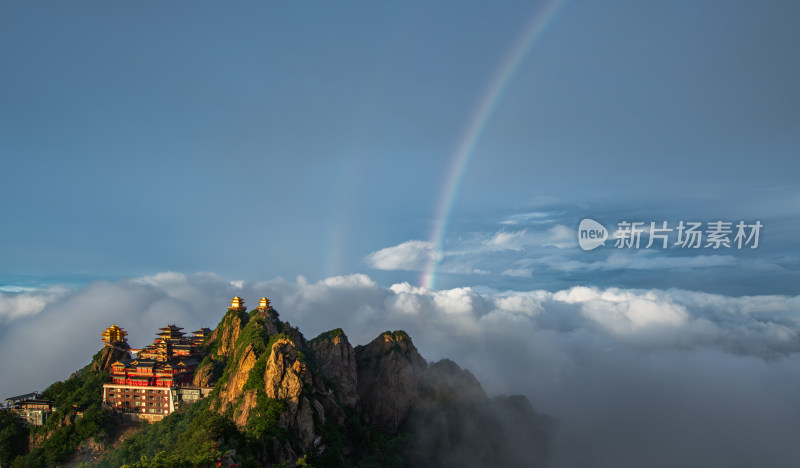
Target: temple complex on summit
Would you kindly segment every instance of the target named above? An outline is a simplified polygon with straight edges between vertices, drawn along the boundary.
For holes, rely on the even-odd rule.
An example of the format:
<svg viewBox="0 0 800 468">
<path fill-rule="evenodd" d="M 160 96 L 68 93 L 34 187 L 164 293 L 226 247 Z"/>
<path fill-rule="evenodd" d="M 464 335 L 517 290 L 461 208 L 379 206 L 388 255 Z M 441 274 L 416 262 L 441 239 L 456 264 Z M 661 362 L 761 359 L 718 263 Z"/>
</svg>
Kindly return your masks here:
<svg viewBox="0 0 800 468">
<path fill-rule="evenodd" d="M 193 401 L 202 396 L 203 389 L 191 387 L 194 371 L 202 358 L 201 344 L 211 330 L 203 328 L 191 336 L 186 336 L 181 327 L 171 324 L 159 329 L 152 344 L 141 349 L 135 358 L 118 360 L 111 365 L 110 373 L 113 383 L 103 385 L 103 403 L 125 413 L 136 415 L 140 419 L 155 421 L 174 411 L 177 401 Z M 112 340 L 118 343 L 125 340 L 125 332 L 115 325 L 103 334 L 104 339 L 114 336 L 123 338 Z"/>
<path fill-rule="evenodd" d="M 130 348 L 127 342 L 127 333 L 119 325 L 114 324 L 102 333 L 102 340 L 105 346 L 135 353 L 132 359 L 121 359 L 111 364 L 110 371 L 112 382 L 103 385 L 103 404 L 118 410 L 130 417 L 152 421 L 158 421 L 175 410 L 176 404 L 183 402 L 190 403 L 208 395 L 213 388 L 192 386 L 195 371 L 203 357 L 202 343 L 212 335 L 212 330 L 208 328 L 201 328 L 188 335 L 182 329 L 173 323 L 161 328 L 151 344 L 140 349 Z M 239 296 L 232 298 L 229 310 L 245 309 L 245 301 Z M 259 302 L 258 310 L 271 310 L 270 300 L 263 296 Z"/>
</svg>

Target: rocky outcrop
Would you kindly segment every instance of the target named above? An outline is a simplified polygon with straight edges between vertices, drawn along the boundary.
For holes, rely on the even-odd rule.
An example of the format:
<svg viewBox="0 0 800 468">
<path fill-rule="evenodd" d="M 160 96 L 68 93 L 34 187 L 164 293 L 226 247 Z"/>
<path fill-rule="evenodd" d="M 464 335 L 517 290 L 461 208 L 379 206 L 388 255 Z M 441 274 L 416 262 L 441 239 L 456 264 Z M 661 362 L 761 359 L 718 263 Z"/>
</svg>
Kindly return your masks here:
<svg viewBox="0 0 800 468">
<path fill-rule="evenodd" d="M 238 339 L 239 335 L 241 331 L 249 321 L 249 316 L 244 309 L 229 309 L 221 322 L 209 337 L 205 343 L 206 348 L 212 349 L 214 357 L 223 356 L 230 356 Z"/>
<path fill-rule="evenodd" d="M 207 364 L 202 366 L 197 369 L 193 378 L 193 385 L 201 387 L 207 387 L 214 382 L 214 367 L 213 362 L 208 362 Z"/>
<path fill-rule="evenodd" d="M 228 359 L 233 357 L 235 346 L 242 331 L 251 319 L 244 309 L 229 309 L 214 331 L 208 337 L 203 344 L 209 355 L 196 370 L 192 382 L 194 386 L 206 387 L 214 385 L 221 375 Z"/>
<path fill-rule="evenodd" d="M 309 343 L 313 352 L 316 365 L 320 373 L 331 382 L 335 387 L 336 394 L 341 402 L 347 406 L 354 407 L 358 403 L 357 369 L 355 352 L 344 333 L 341 329 L 336 329 L 320 335 Z"/>
<path fill-rule="evenodd" d="M 220 391 L 219 396 L 219 406 L 223 411 L 235 402 L 242 396 L 245 383 L 247 382 L 250 374 L 257 361 L 257 358 L 250 343 L 238 354 L 241 356 L 235 356 L 236 362 L 235 367 L 237 371 L 231 374 L 228 380 Z"/>
<path fill-rule="evenodd" d="M 390 332 L 386 331 L 366 346 L 358 346 L 355 350 L 357 365 L 358 392 L 365 421 L 374 428 L 383 432 L 395 432 L 406 417 L 418 394 L 420 383 L 427 368 L 427 363 L 421 356 L 407 334 L 401 331 Z"/>
<path fill-rule="evenodd" d="M 241 402 L 234 412 L 233 417 L 234 423 L 240 428 L 246 427 L 249 416 L 257 404 L 257 389 L 252 389 L 243 393 Z"/>
<path fill-rule="evenodd" d="M 304 388 L 312 386 L 312 376 L 305 363 L 298 359 L 298 351 L 293 340 L 289 338 L 281 338 L 273 343 L 264 374 L 264 383 L 266 396 L 273 399 L 286 401 L 287 411 L 281 415 L 280 425 L 287 428 L 294 436 L 303 448 L 309 448 L 314 441 L 314 424 L 311 401 L 304 393 Z"/>
<path fill-rule="evenodd" d="M 306 365 L 298 360 L 298 353 L 294 343 L 290 339 L 281 338 L 273 344 L 267 363 L 264 379 L 266 395 L 270 398 L 283 400 L 287 399 L 296 401 L 302 392 L 304 384 L 311 385 L 311 376 Z"/>
<path fill-rule="evenodd" d="M 250 320 L 259 318 L 263 320 L 266 333 L 270 335 L 275 335 L 283 331 L 283 324 L 279 319 L 278 313 L 274 309 L 271 308 L 267 309 L 255 309 Z"/>
<path fill-rule="evenodd" d="M 293 327 L 289 322 L 283 322 L 282 333 L 291 339 L 291 340 L 298 349 L 305 348 L 307 343 L 304 337 L 297 327 Z"/>
<path fill-rule="evenodd" d="M 231 407 L 233 421 L 241 429 L 246 429 L 251 418 L 265 416 L 259 406 L 259 397 L 282 401 L 285 406 L 277 421 L 278 426 L 287 430 L 298 446 L 305 450 L 310 449 L 314 441 L 314 411 L 324 411 L 323 406 L 312 398 L 313 376 L 304 361 L 293 340 L 287 336 L 278 335 L 277 339 L 272 339 L 270 349 L 263 349 L 265 344 L 258 345 L 258 341 L 247 343 L 239 342 L 234 349 L 232 358 L 235 363 L 230 367 L 231 371 L 221 381 L 217 396 L 212 405 L 219 413 L 224 413 Z M 247 336 L 253 336 L 258 331 L 257 340 L 263 340 L 268 324 L 260 320 L 249 322 Z M 295 453 L 290 449 L 281 444 L 275 446 L 279 453 Z M 274 451 L 269 458 L 275 461 L 287 461 L 275 457 Z M 259 346 L 263 350 L 259 356 L 256 350 Z M 256 326 L 263 329 L 255 330 Z M 254 387 L 253 382 L 259 383 Z"/>
<path fill-rule="evenodd" d="M 124 359 L 128 359 L 132 356 L 129 351 L 129 346 L 124 340 L 111 343 L 106 343 L 104 347 L 90 365 L 90 370 L 110 371 L 111 365 L 115 362 Z"/>
<path fill-rule="evenodd" d="M 287 411 L 283 413 L 280 419 L 280 425 L 287 428 L 302 448 L 307 451 L 311 448 L 315 435 L 312 405 L 310 401 L 307 397 L 303 396 L 296 401 L 291 400 L 287 402 Z"/>
</svg>

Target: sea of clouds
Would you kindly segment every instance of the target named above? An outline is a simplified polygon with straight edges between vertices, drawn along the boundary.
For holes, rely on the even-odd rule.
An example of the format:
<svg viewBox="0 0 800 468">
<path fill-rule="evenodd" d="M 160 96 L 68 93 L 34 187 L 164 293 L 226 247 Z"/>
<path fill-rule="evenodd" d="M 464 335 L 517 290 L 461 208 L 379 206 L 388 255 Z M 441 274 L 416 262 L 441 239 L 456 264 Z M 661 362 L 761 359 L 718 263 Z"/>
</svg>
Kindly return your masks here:
<svg viewBox="0 0 800 468">
<path fill-rule="evenodd" d="M 405 329 L 428 362 L 448 357 L 474 373 L 489 394 L 526 394 L 536 409 L 559 420 L 559 431 L 553 458 L 554 466 L 742 467 L 763 466 L 796 466 L 800 452 L 800 296 L 756 296 L 734 297 L 682 290 L 640 290 L 578 286 L 558 291 L 502 291 L 480 288 L 433 290 L 400 283 L 385 288 L 365 275 L 338 276 L 319 281 L 274 279 L 260 282 L 231 281 L 213 274 L 166 273 L 111 282 L 99 281 L 78 289 L 56 288 L 0 294 L 0 394 L 3 398 L 43 388 L 84 366 L 101 346 L 100 333 L 114 322 L 128 331 L 131 345 L 138 348 L 151 342 L 157 329 L 173 322 L 191 331 L 203 326 L 215 328 L 233 295 L 242 296 L 252 308 L 263 295 L 270 298 L 283 319 L 299 327 L 308 339 L 335 327 L 342 327 L 354 345 L 368 343 L 384 330 Z"/>
</svg>

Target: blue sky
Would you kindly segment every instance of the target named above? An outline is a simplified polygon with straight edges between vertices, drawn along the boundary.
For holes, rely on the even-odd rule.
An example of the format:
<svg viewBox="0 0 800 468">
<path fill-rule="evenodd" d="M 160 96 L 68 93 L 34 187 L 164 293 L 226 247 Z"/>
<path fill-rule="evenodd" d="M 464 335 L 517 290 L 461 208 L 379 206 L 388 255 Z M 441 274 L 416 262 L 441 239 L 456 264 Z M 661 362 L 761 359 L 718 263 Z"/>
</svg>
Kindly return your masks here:
<svg viewBox="0 0 800 468">
<path fill-rule="evenodd" d="M 644 3 L 638 2 L 457 2 L 318 3 L 300 8 L 292 3 L 140 2 L 134 4 L 5 2 L 0 8 L 0 158 L 0 189 L 6 221 L 0 225 L 0 283 L 7 290 L 154 274 L 161 271 L 212 272 L 230 279 L 257 280 L 302 275 L 312 280 L 364 272 L 384 286 L 403 281 L 418 285 L 429 255 L 437 256 L 438 287 L 483 286 L 499 289 L 558 289 L 575 285 L 678 288 L 728 294 L 798 294 L 800 263 L 796 234 L 800 228 L 800 185 L 797 181 L 800 120 L 797 2 L 719 2 Z M 568 235 L 585 216 L 612 226 L 622 220 L 760 220 L 765 226 L 759 248 L 752 251 L 581 251 Z M 505 60 L 533 21 L 547 10 L 554 13 L 508 79 L 469 156 L 446 220 L 436 211 L 466 128 Z M 376 265 L 374 253 L 402 246 L 420 248 L 391 251 L 408 257 Z M 444 222 L 444 242 L 438 251 L 430 232 Z"/>
</svg>

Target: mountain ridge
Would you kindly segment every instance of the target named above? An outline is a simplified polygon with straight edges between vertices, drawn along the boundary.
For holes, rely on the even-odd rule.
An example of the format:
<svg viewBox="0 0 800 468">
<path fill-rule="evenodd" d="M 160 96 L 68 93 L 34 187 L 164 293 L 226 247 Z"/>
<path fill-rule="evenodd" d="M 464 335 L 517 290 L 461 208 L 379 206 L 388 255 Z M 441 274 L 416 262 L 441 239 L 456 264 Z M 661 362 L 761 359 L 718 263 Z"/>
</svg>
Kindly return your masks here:
<svg viewBox="0 0 800 468">
<path fill-rule="evenodd" d="M 204 466 L 215 464 L 249 466 L 431 466 L 473 466 L 500 465 L 545 466 L 552 437 L 553 420 L 536 412 L 524 396 L 489 398 L 474 375 L 449 359 L 429 364 L 418 351 L 410 336 L 401 330 L 383 332 L 367 344 L 353 347 L 343 329 L 329 330 L 308 341 L 298 329 L 282 319 L 272 306 L 246 311 L 245 307 L 230 308 L 202 344 L 205 356 L 193 374 L 193 385 L 214 387 L 208 397 L 178 410 L 157 423 L 145 427 L 104 456 L 99 466 Z M 104 347 L 87 369 L 106 378 L 109 367 L 125 350 Z M 527 440 L 514 440 L 515 433 L 526 434 Z"/>
</svg>

